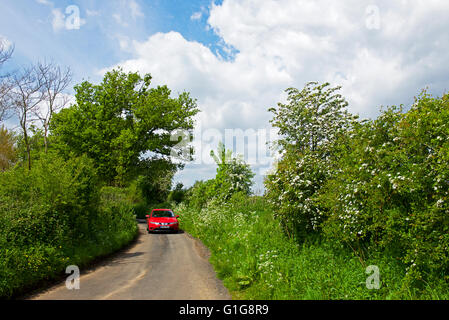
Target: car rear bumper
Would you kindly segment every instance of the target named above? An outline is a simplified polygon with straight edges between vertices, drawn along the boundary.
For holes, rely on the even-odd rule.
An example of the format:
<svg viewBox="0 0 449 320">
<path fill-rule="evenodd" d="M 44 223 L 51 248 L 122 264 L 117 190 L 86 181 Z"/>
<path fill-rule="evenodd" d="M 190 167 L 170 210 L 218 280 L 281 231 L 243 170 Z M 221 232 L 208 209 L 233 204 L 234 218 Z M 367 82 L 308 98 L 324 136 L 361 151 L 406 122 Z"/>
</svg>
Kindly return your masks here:
<svg viewBox="0 0 449 320">
<path fill-rule="evenodd" d="M 161 228 L 160 226 L 158 227 L 149 227 L 148 230 L 150 232 L 170 232 L 177 231 L 179 230 L 179 226 L 171 226 L 168 228 Z"/>
</svg>

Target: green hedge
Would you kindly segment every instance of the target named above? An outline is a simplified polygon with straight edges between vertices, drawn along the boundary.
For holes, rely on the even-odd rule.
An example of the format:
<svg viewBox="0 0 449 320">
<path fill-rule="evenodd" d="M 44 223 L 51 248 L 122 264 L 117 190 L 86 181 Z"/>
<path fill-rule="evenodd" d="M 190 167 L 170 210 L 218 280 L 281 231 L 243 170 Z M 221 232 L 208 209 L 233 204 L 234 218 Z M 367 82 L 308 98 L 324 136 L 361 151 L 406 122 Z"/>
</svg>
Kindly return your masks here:
<svg viewBox="0 0 449 320">
<path fill-rule="evenodd" d="M 46 280 L 53 279 L 65 271 L 67 265 L 77 265 L 81 267 L 96 257 L 113 252 L 132 240 L 138 232 L 131 205 L 121 196 L 122 190 L 102 190 L 91 161 L 87 157 L 83 157 L 65 161 L 53 155 L 47 155 L 34 162 L 31 172 L 21 166 L 0 174 L 0 297 L 7 298 L 20 294 Z"/>
<path fill-rule="evenodd" d="M 407 112 L 397 106 L 383 109 L 377 119 L 353 122 L 348 127 L 337 134 L 333 131 L 328 132 L 329 137 L 315 148 L 305 147 L 299 150 L 294 144 L 290 145 L 274 171 L 266 179 L 266 195 L 275 208 L 274 214 L 278 217 L 286 231 L 299 239 L 304 239 L 313 234 L 319 234 L 348 247 L 361 257 L 373 250 L 387 250 L 394 253 L 394 257 L 404 264 L 404 272 L 410 287 L 426 287 L 427 283 L 437 281 L 449 282 L 449 104 L 449 94 L 439 97 L 433 97 L 423 92 Z M 320 118 L 314 129 L 323 129 L 332 125 Z M 301 119 L 290 119 L 286 125 L 294 124 Z M 294 113 L 296 105 L 284 107 Z M 334 117 L 334 126 L 338 127 L 338 117 Z"/>
</svg>

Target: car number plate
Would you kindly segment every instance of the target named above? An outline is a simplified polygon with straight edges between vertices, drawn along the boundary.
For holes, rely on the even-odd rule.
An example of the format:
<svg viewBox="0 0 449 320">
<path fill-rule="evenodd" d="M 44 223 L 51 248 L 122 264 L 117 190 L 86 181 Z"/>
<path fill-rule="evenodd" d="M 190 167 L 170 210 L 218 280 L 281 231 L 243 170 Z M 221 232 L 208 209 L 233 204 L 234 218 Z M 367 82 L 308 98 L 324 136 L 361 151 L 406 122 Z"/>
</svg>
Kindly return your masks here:
<svg viewBox="0 0 449 320">
<path fill-rule="evenodd" d="M 160 226 L 161 229 L 167 229 L 171 227 L 168 226 Z"/>
</svg>

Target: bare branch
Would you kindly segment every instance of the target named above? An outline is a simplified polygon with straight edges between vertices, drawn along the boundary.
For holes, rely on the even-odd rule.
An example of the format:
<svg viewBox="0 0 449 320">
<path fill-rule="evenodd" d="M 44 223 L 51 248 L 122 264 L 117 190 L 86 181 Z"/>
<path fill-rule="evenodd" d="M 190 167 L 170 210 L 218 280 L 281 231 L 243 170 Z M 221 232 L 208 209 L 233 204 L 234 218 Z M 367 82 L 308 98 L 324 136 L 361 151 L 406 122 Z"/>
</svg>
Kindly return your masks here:
<svg viewBox="0 0 449 320">
<path fill-rule="evenodd" d="M 45 98 L 41 106 L 34 111 L 35 116 L 40 120 L 44 128 L 44 138 L 45 150 L 47 153 L 47 139 L 50 122 L 54 114 L 66 106 L 70 99 L 64 95 L 64 92 L 72 81 L 72 73 L 69 67 L 63 69 L 53 62 L 45 63 L 38 63 L 36 67 L 36 71 L 42 79 L 42 86 L 41 91 Z"/>
<path fill-rule="evenodd" d="M 6 61 L 10 59 L 14 51 L 14 46 L 7 46 L 7 44 L 3 41 L 0 38 L 0 68 Z"/>
<path fill-rule="evenodd" d="M 7 80 L 8 75 L 0 73 L 0 122 L 6 119 L 9 110 L 11 106 L 10 100 L 9 98 L 9 94 L 12 88 L 11 83 Z M 0 39 L 0 71 L 2 66 L 6 61 L 10 59 L 12 55 L 14 50 L 14 46 L 7 46 L 5 42 Z"/>
<path fill-rule="evenodd" d="M 35 66 L 34 66 L 24 68 L 20 71 L 9 77 L 11 83 L 13 87 L 9 94 L 11 101 L 13 110 L 19 121 L 22 130 L 27 151 L 29 169 L 31 169 L 31 153 L 28 134 L 28 125 L 34 120 L 32 116 L 42 102 L 46 97 L 42 90 L 44 82 L 44 79 L 42 75 Z"/>
</svg>

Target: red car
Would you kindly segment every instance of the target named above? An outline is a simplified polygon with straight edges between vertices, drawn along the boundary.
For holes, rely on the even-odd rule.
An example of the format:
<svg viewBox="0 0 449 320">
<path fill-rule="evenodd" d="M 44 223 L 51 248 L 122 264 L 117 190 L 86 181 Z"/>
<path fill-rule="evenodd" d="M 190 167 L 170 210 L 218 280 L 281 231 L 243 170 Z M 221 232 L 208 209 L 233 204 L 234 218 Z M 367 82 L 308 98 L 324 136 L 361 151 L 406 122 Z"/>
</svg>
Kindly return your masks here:
<svg viewBox="0 0 449 320">
<path fill-rule="evenodd" d="M 151 215 L 146 215 L 148 226 L 147 231 L 150 233 L 156 231 L 168 231 L 179 232 L 179 220 L 178 222 L 179 215 L 175 215 L 172 210 L 168 209 L 155 209 L 151 211 Z"/>
</svg>

